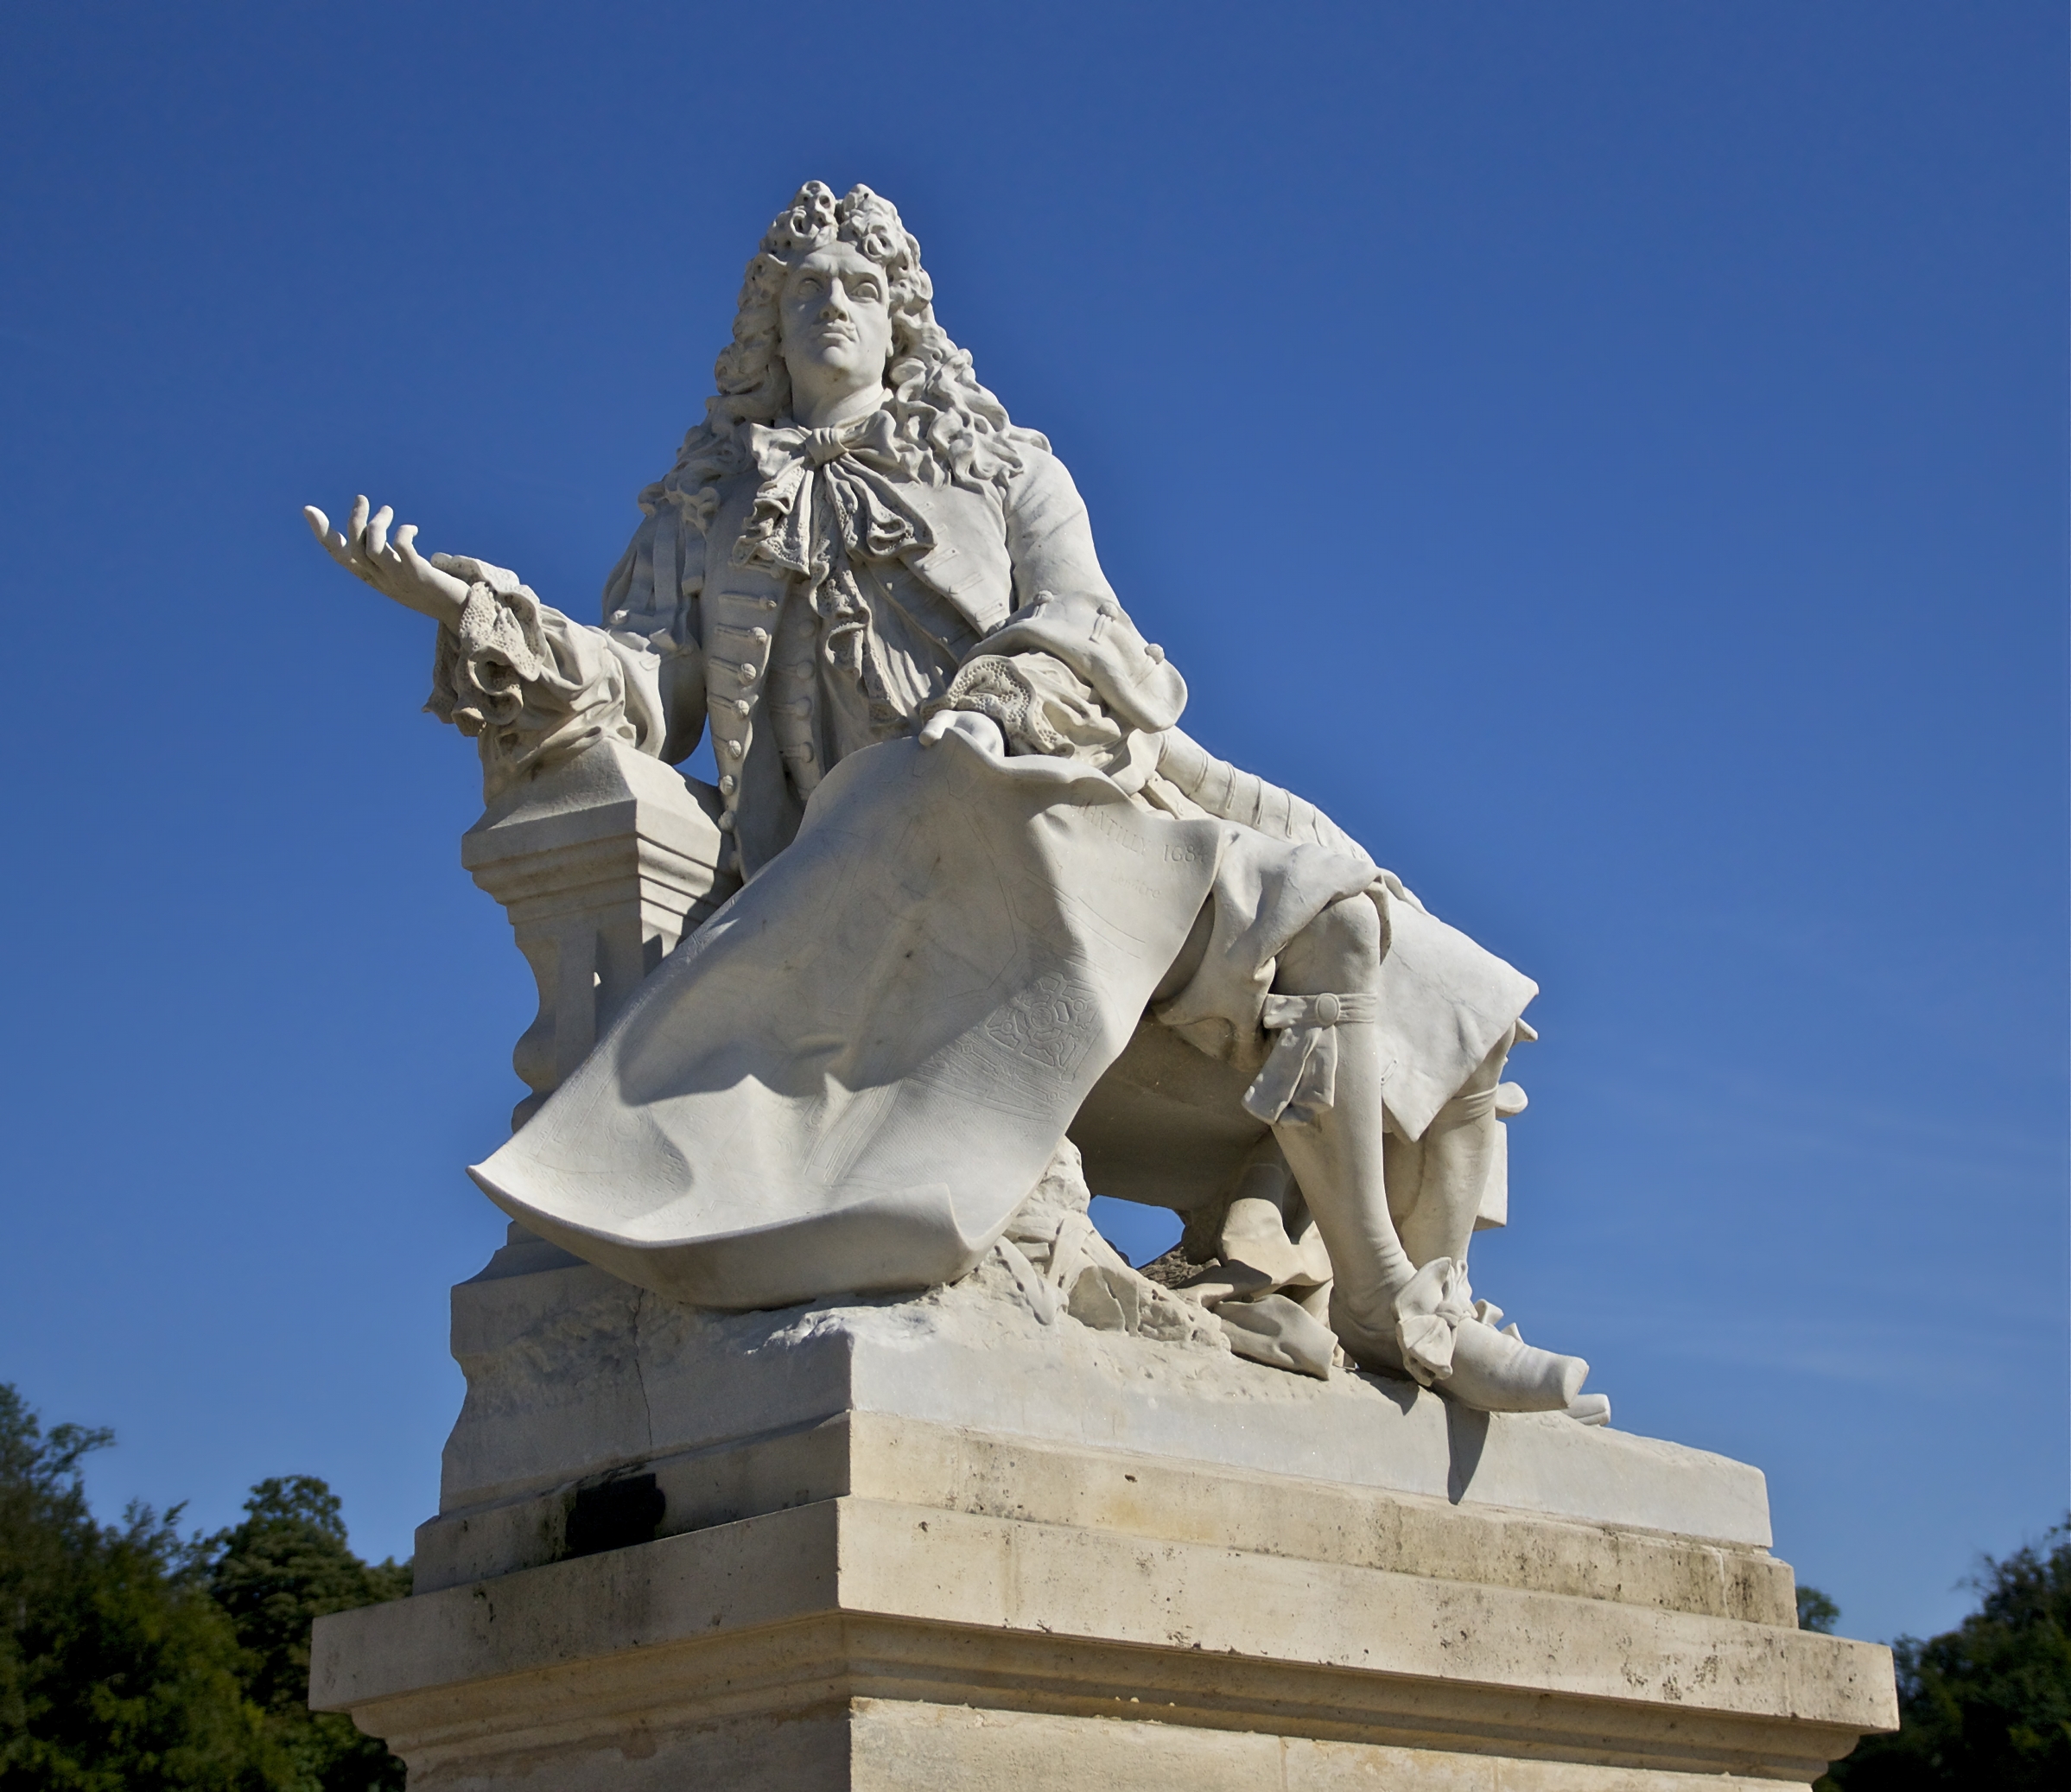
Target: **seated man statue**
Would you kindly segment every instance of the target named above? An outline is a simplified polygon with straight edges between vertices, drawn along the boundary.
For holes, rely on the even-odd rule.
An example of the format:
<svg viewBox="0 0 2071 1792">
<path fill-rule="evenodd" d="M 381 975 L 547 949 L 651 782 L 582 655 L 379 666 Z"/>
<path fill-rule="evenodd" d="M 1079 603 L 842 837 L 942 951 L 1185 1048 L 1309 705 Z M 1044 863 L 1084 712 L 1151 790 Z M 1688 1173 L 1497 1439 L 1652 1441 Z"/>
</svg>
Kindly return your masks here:
<svg viewBox="0 0 2071 1792">
<path fill-rule="evenodd" d="M 703 1306 L 746 1308 L 953 1280 L 979 1262 L 1073 1131 L 1099 1188 L 1104 1168 L 1184 1210 L 1207 1200 L 1188 1128 L 1219 1141 L 1225 1257 L 1245 1255 L 1240 1208 L 1319 1234 L 1327 1265 L 1263 1278 L 1316 1294 L 1343 1350 L 1363 1367 L 1414 1377 L 1483 1410 L 1569 1408 L 1587 1366 L 1528 1346 L 1466 1290 L 1464 1258 L 1502 1146 L 1500 1073 L 1535 986 L 1438 920 L 1312 805 L 1212 758 L 1178 728 L 1185 685 L 1123 612 L 1100 568 L 1082 499 L 1043 436 L 1015 426 L 936 321 L 917 243 L 881 197 L 809 182 L 772 225 L 748 269 L 714 397 L 666 478 L 640 494 L 645 519 L 606 587 L 601 627 L 580 626 L 486 562 L 416 551 L 413 530 L 359 499 L 342 532 L 312 509 L 310 524 L 341 565 L 439 625 L 432 709 L 478 739 L 492 797 L 607 738 L 677 764 L 710 731 L 735 894 L 651 974 L 583 1064 L 474 1176 L 496 1201 L 532 1229 L 635 1282 Z M 1286 1260 L 1294 1244 L 1283 1232 L 1254 1255 Z"/>
</svg>

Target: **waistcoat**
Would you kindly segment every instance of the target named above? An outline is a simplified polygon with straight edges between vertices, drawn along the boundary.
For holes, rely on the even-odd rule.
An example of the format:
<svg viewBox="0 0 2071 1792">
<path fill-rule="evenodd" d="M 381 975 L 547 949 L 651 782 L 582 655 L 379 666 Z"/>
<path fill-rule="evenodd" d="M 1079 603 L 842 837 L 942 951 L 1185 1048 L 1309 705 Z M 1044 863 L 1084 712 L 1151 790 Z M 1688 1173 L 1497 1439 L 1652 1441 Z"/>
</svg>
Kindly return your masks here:
<svg viewBox="0 0 2071 1792">
<path fill-rule="evenodd" d="M 767 480 L 752 466 L 685 490 L 676 475 L 641 493 L 646 517 L 604 592 L 605 626 L 648 638 L 665 656 L 661 695 L 670 721 L 665 758 L 681 759 L 708 726 L 726 808 L 721 824 L 733 836 L 741 874 L 750 877 L 795 836 L 804 806 L 785 775 L 772 705 L 804 700 L 770 683 L 779 617 L 786 601 L 804 601 L 805 577 L 756 558 L 746 538 Z M 918 528 L 898 556 L 909 571 L 949 602 L 981 637 L 998 627 L 1041 591 L 1115 602 L 1096 556 L 1083 505 L 1063 464 L 1042 448 L 1022 448 L 1025 466 L 1002 494 L 994 487 L 886 479 Z"/>
</svg>

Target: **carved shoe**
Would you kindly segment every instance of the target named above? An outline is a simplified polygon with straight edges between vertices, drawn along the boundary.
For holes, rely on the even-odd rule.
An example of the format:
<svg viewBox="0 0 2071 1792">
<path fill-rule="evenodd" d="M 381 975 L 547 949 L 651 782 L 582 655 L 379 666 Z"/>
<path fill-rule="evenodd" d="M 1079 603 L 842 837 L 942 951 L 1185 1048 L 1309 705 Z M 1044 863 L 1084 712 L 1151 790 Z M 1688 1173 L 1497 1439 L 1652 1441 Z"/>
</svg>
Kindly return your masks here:
<svg viewBox="0 0 2071 1792">
<path fill-rule="evenodd" d="M 1541 1350 L 1473 1319 L 1458 1325 L 1454 1333 L 1452 1373 L 1443 1384 L 1445 1392 L 1465 1406 L 1492 1412 L 1566 1411 L 1574 1405 L 1590 1369 L 1586 1360 Z"/>
</svg>

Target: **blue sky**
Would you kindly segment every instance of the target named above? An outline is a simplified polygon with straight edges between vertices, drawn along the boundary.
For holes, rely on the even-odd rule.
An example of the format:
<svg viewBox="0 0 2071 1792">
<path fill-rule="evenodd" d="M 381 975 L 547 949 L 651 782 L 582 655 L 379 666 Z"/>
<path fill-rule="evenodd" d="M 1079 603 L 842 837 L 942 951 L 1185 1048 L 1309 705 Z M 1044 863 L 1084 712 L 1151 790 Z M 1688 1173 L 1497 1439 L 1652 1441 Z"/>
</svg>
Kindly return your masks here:
<svg viewBox="0 0 2071 1792">
<path fill-rule="evenodd" d="M 502 1233 L 461 1171 L 501 1136 L 530 980 L 456 852 L 480 794 L 468 744 L 423 715 L 429 627 L 338 575 L 303 534 L 297 507 L 374 492 L 443 546 L 513 564 L 547 598 L 582 616 L 703 397 L 759 231 L 804 178 L 886 193 L 923 242 L 942 318 L 1019 420 L 1048 432 L 1085 491 L 1113 582 L 1189 677 L 1197 735 L 1322 804 L 1431 904 L 1541 981 L 1507 1231 L 1477 1247 L 1477 1281 L 1537 1339 L 1589 1355 L 1625 1427 L 1750 1459 L 1769 1472 L 1779 1551 L 1871 1637 L 1952 1623 L 1973 1556 L 2039 1533 L 2067 1504 L 2066 21 L 2058 5 L 1578 3 L 1324 6 L 11 6 L 0 21 L 0 480 L 12 742 L 0 1370 L 48 1414 L 118 1428 L 91 1484 L 104 1510 L 139 1495 L 220 1524 L 261 1475 L 308 1471 L 337 1485 L 360 1548 L 407 1553 L 461 1388 L 445 1349 L 446 1296 Z"/>
</svg>

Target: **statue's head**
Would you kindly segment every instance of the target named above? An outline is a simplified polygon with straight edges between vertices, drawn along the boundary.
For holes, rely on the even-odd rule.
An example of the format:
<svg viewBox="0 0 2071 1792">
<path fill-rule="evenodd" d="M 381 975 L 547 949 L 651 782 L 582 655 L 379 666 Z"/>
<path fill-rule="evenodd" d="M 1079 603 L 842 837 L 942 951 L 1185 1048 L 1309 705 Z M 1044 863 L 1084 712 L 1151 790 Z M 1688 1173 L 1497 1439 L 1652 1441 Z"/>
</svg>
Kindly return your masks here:
<svg viewBox="0 0 2071 1792">
<path fill-rule="evenodd" d="M 772 423 L 792 408 L 792 366 L 804 361 L 882 383 L 902 441 L 964 480 L 994 479 L 1019 467 L 1018 444 L 1043 439 L 1013 427 L 1002 406 L 973 378 L 970 360 L 934 320 L 931 280 L 921 264 L 919 246 L 891 203 L 861 184 L 838 200 L 826 184 L 811 181 L 772 224 L 746 272 L 730 343 L 715 365 L 718 393 L 708 406 L 708 425 L 718 432 L 743 422 Z"/>
<path fill-rule="evenodd" d="M 829 187 L 814 181 L 801 188 L 790 207 L 773 221 L 746 272 L 731 342 L 715 367 L 721 401 L 736 416 L 765 423 L 790 406 L 792 362 L 875 358 L 876 366 L 856 369 L 886 383 L 895 359 L 914 359 L 918 351 L 948 345 L 931 311 L 931 284 L 920 263 L 919 247 L 891 204 L 861 185 L 837 201 Z M 849 313 L 847 329 L 828 330 L 818 317 L 816 299 Z M 826 341 L 829 334 L 851 340 Z"/>
</svg>

